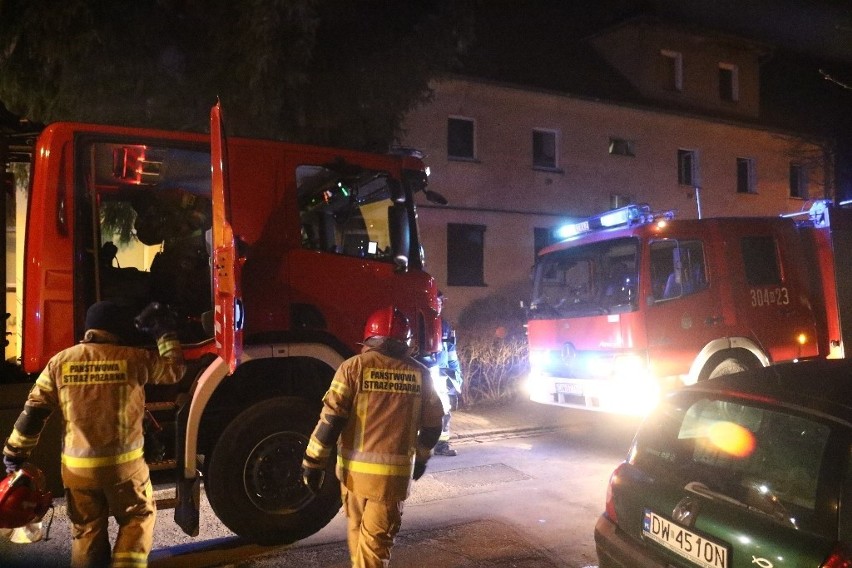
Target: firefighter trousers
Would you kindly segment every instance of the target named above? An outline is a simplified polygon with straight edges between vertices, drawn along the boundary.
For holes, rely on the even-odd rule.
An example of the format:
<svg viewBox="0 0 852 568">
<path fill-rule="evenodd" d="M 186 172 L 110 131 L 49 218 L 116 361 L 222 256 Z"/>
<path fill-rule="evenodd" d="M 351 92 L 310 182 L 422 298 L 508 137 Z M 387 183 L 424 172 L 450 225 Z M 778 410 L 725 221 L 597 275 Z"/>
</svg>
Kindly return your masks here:
<svg viewBox="0 0 852 568">
<path fill-rule="evenodd" d="M 343 506 L 348 526 L 347 538 L 351 561 L 353 568 L 388 568 L 395 536 L 400 529 L 404 501 L 385 502 L 367 499 L 355 494 L 341 486 Z"/>
<path fill-rule="evenodd" d="M 98 568 L 108 566 L 115 568 L 143 568 L 147 566 L 148 556 L 152 548 L 156 509 L 148 467 L 140 469 L 133 477 L 117 485 L 93 489 L 65 488 L 68 515 L 71 525 L 72 547 L 71 568 Z M 111 554 L 108 527 L 110 514 L 114 517 L 118 525 L 118 534 Z"/>
</svg>

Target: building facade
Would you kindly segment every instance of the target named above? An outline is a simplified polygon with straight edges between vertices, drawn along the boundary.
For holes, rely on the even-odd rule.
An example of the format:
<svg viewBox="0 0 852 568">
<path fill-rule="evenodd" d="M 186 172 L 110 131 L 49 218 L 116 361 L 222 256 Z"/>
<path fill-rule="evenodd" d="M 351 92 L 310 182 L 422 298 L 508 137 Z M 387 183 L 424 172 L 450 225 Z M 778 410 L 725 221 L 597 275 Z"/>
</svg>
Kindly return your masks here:
<svg viewBox="0 0 852 568">
<path fill-rule="evenodd" d="M 429 269 L 451 301 L 447 305 L 448 316 L 456 322 L 473 302 L 499 296 L 514 304 L 529 302 L 530 273 L 536 251 L 550 242 L 552 230 L 563 223 L 633 203 L 648 203 L 653 210 L 674 210 L 679 218 L 776 215 L 809 208 L 811 200 L 831 197 L 826 142 L 759 124 L 758 61 L 766 49 L 751 42 L 667 32 L 641 20 L 590 39 L 605 61 L 631 82 L 639 96 L 630 101 L 601 99 L 461 76 L 447 76 L 433 82 L 433 100 L 406 115 L 401 144 L 421 150 L 430 169 L 430 188 L 446 196 L 449 206 L 421 203 L 419 217 Z"/>
</svg>

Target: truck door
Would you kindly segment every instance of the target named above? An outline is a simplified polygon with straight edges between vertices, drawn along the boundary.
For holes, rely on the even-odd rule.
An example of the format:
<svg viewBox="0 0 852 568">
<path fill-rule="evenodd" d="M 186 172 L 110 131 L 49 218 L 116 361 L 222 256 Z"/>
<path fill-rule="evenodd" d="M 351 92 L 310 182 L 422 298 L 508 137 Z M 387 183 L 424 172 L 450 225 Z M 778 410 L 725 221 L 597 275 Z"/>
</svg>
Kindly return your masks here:
<svg viewBox="0 0 852 568">
<path fill-rule="evenodd" d="M 227 362 L 232 373 L 239 363 L 242 351 L 244 314 L 240 283 L 242 266 L 244 259 L 238 251 L 230 220 L 230 195 L 228 177 L 227 145 L 222 122 L 220 102 L 211 109 L 212 207 L 213 211 L 212 244 L 214 315 L 215 342 L 219 356 Z"/>
<path fill-rule="evenodd" d="M 807 258 L 800 237 L 789 220 L 778 219 L 764 227 L 745 227 L 736 241 L 732 241 L 734 257 L 741 256 L 742 268 L 734 271 L 731 276 L 734 303 L 740 319 L 739 327 L 741 335 L 752 338 L 767 354 L 771 362 L 776 362 L 817 355 L 819 350 L 812 304 L 808 297 L 807 272 L 815 269 L 813 259 Z"/>
<path fill-rule="evenodd" d="M 726 335 L 725 324 L 719 298 L 718 286 L 708 278 L 707 261 L 704 242 L 697 237 L 669 238 L 652 241 L 649 246 L 649 263 L 651 290 L 646 302 L 646 327 L 650 362 L 655 376 L 664 377 L 687 374 L 694 359 L 701 349 L 712 340 Z"/>
</svg>

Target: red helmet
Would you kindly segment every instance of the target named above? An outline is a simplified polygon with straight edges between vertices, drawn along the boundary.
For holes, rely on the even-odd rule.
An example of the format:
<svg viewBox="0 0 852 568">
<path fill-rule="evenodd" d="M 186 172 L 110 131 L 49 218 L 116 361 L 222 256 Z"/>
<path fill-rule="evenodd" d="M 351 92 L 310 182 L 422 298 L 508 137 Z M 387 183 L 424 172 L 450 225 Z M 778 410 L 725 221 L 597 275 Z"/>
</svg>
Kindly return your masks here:
<svg viewBox="0 0 852 568">
<path fill-rule="evenodd" d="M 22 527 L 44 516 L 52 504 L 52 495 L 46 488 L 45 476 L 40 469 L 31 464 L 25 464 L 21 469 L 0 480 L 0 527 L 8 529 Z"/>
<path fill-rule="evenodd" d="M 408 318 L 400 310 L 393 306 L 387 306 L 372 313 L 367 319 L 364 331 L 364 343 L 372 338 L 393 339 L 406 344 L 410 343 L 412 333 Z"/>
</svg>

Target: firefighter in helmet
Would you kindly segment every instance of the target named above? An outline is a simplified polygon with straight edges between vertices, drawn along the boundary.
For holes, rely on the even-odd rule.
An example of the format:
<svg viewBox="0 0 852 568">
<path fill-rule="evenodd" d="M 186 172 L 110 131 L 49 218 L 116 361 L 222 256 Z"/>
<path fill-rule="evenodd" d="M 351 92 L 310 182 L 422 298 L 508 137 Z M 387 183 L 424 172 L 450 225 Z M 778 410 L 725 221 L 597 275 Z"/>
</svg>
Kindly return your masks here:
<svg viewBox="0 0 852 568">
<path fill-rule="evenodd" d="M 457 455 L 457 451 L 449 446 L 451 411 L 456 408 L 460 397 L 463 380 L 462 373 L 456 349 L 456 333 L 450 322 L 442 316 L 442 337 L 441 350 L 436 355 L 436 362 L 440 375 L 436 381 L 435 386 L 444 409 L 444 415 L 442 421 L 442 431 L 439 441 L 434 450 L 435 455 L 452 457 Z M 439 290 L 438 295 L 439 316 L 443 311 L 443 306 L 446 300 L 443 292 Z"/>
<path fill-rule="evenodd" d="M 442 406 L 435 392 L 428 369 L 410 356 L 411 331 L 408 319 L 398 308 L 390 306 L 373 313 L 366 322 L 362 353 L 343 362 L 337 371 L 325 396 L 319 421 L 310 439 L 303 462 L 303 477 L 306 485 L 316 493 L 323 484 L 329 459 L 337 451 L 336 475 L 340 482 L 344 511 L 348 520 L 348 544 L 353 567 L 367 568 L 388 566 L 394 538 L 400 528 L 404 500 L 409 496 L 411 479 L 417 480 L 422 476 L 441 431 Z"/>
<path fill-rule="evenodd" d="M 132 332 L 131 317 L 116 303 L 102 301 L 92 305 L 87 312 L 83 341 L 53 356 L 36 381 L 3 449 L 4 463 L 9 473 L 20 470 L 38 441 L 45 422 L 56 409 L 60 410 L 64 425 L 61 461 L 68 517 L 72 528 L 71 565 L 75 568 L 87 566 L 146 566 L 152 544 L 155 519 L 155 505 L 148 467 L 143 456 L 143 421 L 146 383 L 171 384 L 181 380 L 185 367 L 181 347 L 174 332 L 174 319 L 164 306 L 154 303 L 145 308 L 136 318 L 136 327 L 156 338 L 158 351 L 124 345 L 122 340 Z M 114 547 L 110 550 L 108 522 L 110 514 L 117 520 L 118 532 Z"/>
</svg>

